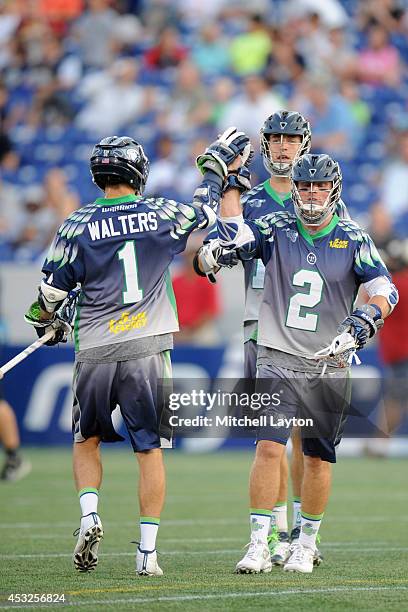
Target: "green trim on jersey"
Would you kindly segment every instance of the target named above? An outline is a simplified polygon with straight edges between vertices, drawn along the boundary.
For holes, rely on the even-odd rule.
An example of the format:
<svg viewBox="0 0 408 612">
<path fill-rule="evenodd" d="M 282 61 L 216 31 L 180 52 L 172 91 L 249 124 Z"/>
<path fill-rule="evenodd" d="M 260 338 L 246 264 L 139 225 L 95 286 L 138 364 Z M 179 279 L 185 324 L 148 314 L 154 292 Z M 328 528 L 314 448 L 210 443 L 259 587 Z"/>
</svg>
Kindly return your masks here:
<svg viewBox="0 0 408 612">
<path fill-rule="evenodd" d="M 274 201 L 284 208 L 285 206 L 284 202 L 290 198 L 291 196 L 291 192 L 288 192 L 282 196 L 280 196 L 276 190 L 271 186 L 269 179 L 267 179 L 263 184 L 263 186 L 266 192 L 271 196 Z"/>
<path fill-rule="evenodd" d="M 316 239 L 323 237 L 329 234 L 337 225 L 339 221 L 339 217 L 335 214 L 334 214 L 329 224 L 326 227 L 311 235 L 298 218 L 297 221 L 297 225 L 299 232 L 307 242 L 313 246 Z"/>
<path fill-rule="evenodd" d="M 78 352 L 79 350 L 79 327 L 80 313 L 81 305 L 84 295 L 85 294 L 81 293 L 77 303 L 76 310 L 76 314 L 74 324 L 74 341 L 75 351 Z"/>
<path fill-rule="evenodd" d="M 166 287 L 167 295 L 174 312 L 174 313 L 178 323 L 179 320 L 178 315 L 178 310 L 175 296 L 171 278 L 170 273 L 171 272 L 167 269 L 165 276 Z"/>
<path fill-rule="evenodd" d="M 95 204 L 98 206 L 105 206 L 116 205 L 124 203 L 128 203 L 139 199 L 143 196 L 137 196 L 134 194 L 128 194 L 130 195 L 120 197 L 112 198 L 103 198 L 103 197 L 95 199 Z"/>
</svg>

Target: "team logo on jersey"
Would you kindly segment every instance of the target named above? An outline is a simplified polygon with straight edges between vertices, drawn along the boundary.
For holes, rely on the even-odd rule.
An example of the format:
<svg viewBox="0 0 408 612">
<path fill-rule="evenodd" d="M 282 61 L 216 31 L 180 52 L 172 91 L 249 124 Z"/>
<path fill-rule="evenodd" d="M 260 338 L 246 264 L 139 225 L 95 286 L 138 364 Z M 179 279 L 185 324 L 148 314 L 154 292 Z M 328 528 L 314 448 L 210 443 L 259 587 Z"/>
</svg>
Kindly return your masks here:
<svg viewBox="0 0 408 612">
<path fill-rule="evenodd" d="M 289 240 L 294 243 L 297 240 L 298 236 L 298 232 L 294 230 L 288 228 L 285 230 Z"/>
<path fill-rule="evenodd" d="M 307 262 L 311 265 L 312 265 L 316 264 L 317 260 L 317 258 L 315 254 L 310 252 L 307 256 Z"/>
<path fill-rule="evenodd" d="M 254 199 L 248 201 L 248 204 L 250 207 L 259 208 L 265 203 L 265 199 Z"/>
<path fill-rule="evenodd" d="M 109 322 L 109 329 L 110 333 L 116 334 L 134 329 L 139 329 L 145 327 L 147 323 L 146 311 L 144 311 L 135 315 L 133 315 L 130 319 L 128 311 L 123 313 L 120 319 L 116 320 L 112 319 Z"/>
<path fill-rule="evenodd" d="M 340 240 L 337 238 L 334 240 L 330 240 L 329 243 L 330 248 L 343 249 L 347 248 L 348 246 L 349 241 L 347 240 Z"/>
</svg>

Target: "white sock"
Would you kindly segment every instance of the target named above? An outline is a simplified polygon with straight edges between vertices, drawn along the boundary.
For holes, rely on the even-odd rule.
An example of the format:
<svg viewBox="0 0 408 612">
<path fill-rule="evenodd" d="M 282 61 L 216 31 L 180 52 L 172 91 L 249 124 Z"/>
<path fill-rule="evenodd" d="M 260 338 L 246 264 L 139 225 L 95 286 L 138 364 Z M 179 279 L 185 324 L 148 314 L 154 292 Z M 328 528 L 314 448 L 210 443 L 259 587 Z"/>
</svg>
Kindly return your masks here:
<svg viewBox="0 0 408 612">
<path fill-rule="evenodd" d="M 256 535 L 257 540 L 261 540 L 267 543 L 267 536 L 268 536 L 271 519 L 271 510 L 255 509 L 251 509 L 250 518 L 251 536 Z"/>
<path fill-rule="evenodd" d="M 140 517 L 140 528 L 141 536 L 139 548 L 143 551 L 152 551 L 156 549 L 156 540 L 160 522 L 160 518 L 150 517 Z"/>
<path fill-rule="evenodd" d="M 313 515 L 301 515 L 301 530 L 299 539 L 299 543 L 306 547 L 310 548 L 315 551 L 316 545 L 316 540 L 323 516 L 323 512 L 321 515 Z"/>
<path fill-rule="evenodd" d="M 82 516 L 85 516 L 91 513 L 97 513 L 98 502 L 99 498 L 97 489 L 89 488 L 85 488 L 78 492 Z"/>
<path fill-rule="evenodd" d="M 278 532 L 288 532 L 287 511 L 287 503 L 283 503 L 278 505 L 273 508 L 271 518 L 271 531 L 275 526 Z"/>
<path fill-rule="evenodd" d="M 301 526 L 301 503 L 300 499 L 293 501 L 293 522 L 292 529 L 296 528 Z"/>
</svg>

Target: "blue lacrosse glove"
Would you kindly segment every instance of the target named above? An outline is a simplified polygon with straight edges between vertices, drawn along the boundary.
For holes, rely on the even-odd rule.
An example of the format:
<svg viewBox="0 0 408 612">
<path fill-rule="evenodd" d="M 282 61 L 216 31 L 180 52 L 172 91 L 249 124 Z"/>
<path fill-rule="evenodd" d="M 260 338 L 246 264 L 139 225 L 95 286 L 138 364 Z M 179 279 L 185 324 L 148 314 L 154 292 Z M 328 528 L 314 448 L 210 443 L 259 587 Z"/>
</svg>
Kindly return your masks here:
<svg viewBox="0 0 408 612">
<path fill-rule="evenodd" d="M 359 308 L 358 308 L 341 323 L 337 331 L 340 333 L 349 332 L 355 339 L 357 346 L 357 350 L 363 349 L 369 338 L 373 337 L 384 324 L 381 309 L 375 304 L 365 304 Z"/>
<path fill-rule="evenodd" d="M 230 127 L 221 134 L 216 141 L 209 146 L 202 155 L 198 156 L 196 160 L 196 164 L 202 174 L 209 170 L 213 171 L 224 180 L 228 174 L 228 166 L 241 155 L 243 165 L 252 159 L 253 153 L 250 141 L 244 132 L 238 132 L 235 127 Z"/>
<path fill-rule="evenodd" d="M 78 291 L 72 291 L 68 296 L 59 309 L 50 318 L 45 320 L 40 318 L 41 312 L 41 307 L 38 301 L 33 303 L 30 307 L 28 311 L 24 316 L 24 320 L 29 324 L 33 326 L 39 338 L 43 337 L 47 333 L 51 330 L 55 332 L 53 337 L 44 344 L 47 346 L 54 346 L 59 343 L 66 343 L 68 336 L 72 331 L 72 322 L 74 317 L 76 304 L 78 297 Z"/>
</svg>

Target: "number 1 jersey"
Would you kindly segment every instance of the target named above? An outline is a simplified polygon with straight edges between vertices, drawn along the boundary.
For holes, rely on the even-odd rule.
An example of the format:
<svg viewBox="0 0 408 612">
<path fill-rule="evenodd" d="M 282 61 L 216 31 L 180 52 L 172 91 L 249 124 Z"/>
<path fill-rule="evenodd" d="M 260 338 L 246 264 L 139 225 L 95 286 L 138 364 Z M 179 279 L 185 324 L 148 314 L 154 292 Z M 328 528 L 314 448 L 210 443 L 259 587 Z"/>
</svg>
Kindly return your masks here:
<svg viewBox="0 0 408 612">
<path fill-rule="evenodd" d="M 119 343 L 178 331 L 177 310 L 169 270 L 169 266 L 175 254 L 184 250 L 187 239 L 192 230 L 206 226 L 208 220 L 198 204 L 181 204 L 162 198 L 153 199 L 130 195 L 120 198 L 107 199 L 100 198 L 70 215 L 60 228 L 50 249 L 42 270 L 49 284 L 67 291 L 81 284 L 81 291 L 75 320 L 74 335 L 76 351 Z"/>
</svg>

